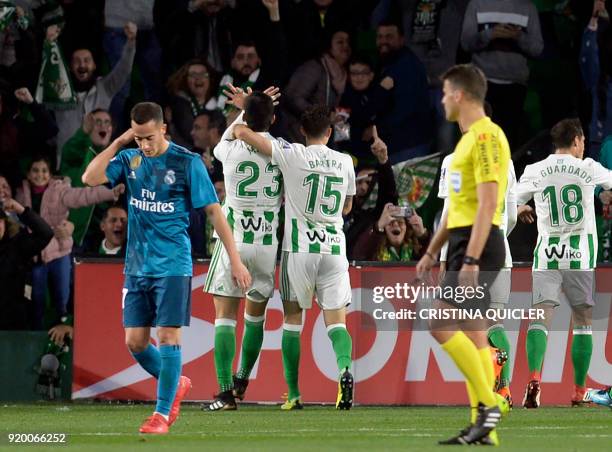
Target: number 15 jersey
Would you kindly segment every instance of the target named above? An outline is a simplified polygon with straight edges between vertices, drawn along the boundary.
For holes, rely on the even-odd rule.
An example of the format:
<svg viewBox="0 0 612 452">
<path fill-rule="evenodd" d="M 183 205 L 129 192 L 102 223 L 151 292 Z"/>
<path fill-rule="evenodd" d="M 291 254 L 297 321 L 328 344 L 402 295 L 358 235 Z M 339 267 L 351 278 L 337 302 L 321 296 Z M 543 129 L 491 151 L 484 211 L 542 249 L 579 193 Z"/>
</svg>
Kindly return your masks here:
<svg viewBox="0 0 612 452">
<path fill-rule="evenodd" d="M 597 236 L 594 209 L 594 187 L 599 185 L 607 189 L 612 188 L 612 172 L 606 169 L 599 163 L 589 158 L 582 160 L 568 154 L 553 154 L 543 160 L 526 167 L 517 187 L 517 199 L 518 205 L 526 204 L 533 196 L 537 215 L 538 239 L 534 254 L 533 270 L 560 269 L 568 269 L 585 270 L 594 268 L 597 254 Z"/>
<path fill-rule="evenodd" d="M 283 140 L 276 140 L 273 144 L 272 163 L 278 166 L 283 175 L 285 194 L 285 221 L 283 250 L 295 253 L 310 253 L 346 256 L 346 247 L 343 226 L 342 212 L 346 197 L 355 195 L 355 174 L 351 156 L 333 150 L 323 145 L 306 146 L 296 143 L 291 144 Z"/>
</svg>

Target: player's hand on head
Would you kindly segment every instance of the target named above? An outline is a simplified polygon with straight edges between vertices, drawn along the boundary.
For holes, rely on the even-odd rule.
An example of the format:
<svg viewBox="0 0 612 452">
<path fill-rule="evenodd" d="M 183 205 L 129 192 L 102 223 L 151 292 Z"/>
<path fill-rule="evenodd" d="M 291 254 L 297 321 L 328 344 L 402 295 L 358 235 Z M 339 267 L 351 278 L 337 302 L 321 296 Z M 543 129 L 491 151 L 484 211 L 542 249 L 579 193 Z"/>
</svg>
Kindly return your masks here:
<svg viewBox="0 0 612 452">
<path fill-rule="evenodd" d="M 372 153 L 378 160 L 380 164 L 386 163 L 388 159 L 388 151 L 387 146 L 381 138 L 380 138 L 378 134 L 376 125 L 372 125 L 372 134 L 373 142 L 370 148 Z"/>
<path fill-rule="evenodd" d="M 266 89 L 262 92 L 272 98 L 273 103 L 275 106 L 279 104 L 278 98 L 279 99 L 281 95 L 280 90 L 281 89 L 275 86 L 271 86 Z"/>
<path fill-rule="evenodd" d="M 129 144 L 133 141 L 134 141 L 134 136 L 135 138 L 134 131 L 130 128 L 129 128 L 121 135 L 116 139 L 119 145 L 121 146 L 125 146 Z"/>
<path fill-rule="evenodd" d="M 228 99 L 227 103 L 241 110 L 245 109 L 244 108 L 245 103 L 247 96 L 248 98 L 249 93 L 244 91 L 241 87 L 236 87 L 230 83 L 224 89 L 224 93 Z"/>
<path fill-rule="evenodd" d="M 236 285 L 244 292 L 251 286 L 252 280 L 251 276 L 248 270 L 241 261 L 232 266 L 232 277 Z"/>
</svg>

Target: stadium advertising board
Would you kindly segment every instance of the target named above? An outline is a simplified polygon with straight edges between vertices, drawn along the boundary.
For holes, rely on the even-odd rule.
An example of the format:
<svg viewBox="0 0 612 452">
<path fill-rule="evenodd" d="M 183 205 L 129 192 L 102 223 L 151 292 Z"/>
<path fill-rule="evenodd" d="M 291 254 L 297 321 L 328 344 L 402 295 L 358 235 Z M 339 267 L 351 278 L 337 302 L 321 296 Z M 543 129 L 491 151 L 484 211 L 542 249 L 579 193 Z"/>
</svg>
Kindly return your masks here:
<svg viewBox="0 0 612 452">
<path fill-rule="evenodd" d="M 428 332 L 425 319 L 406 320 L 396 319 L 376 324 L 371 306 L 376 291 L 371 282 L 376 280 L 388 287 L 413 279 L 415 269 L 403 267 L 350 267 L 350 271 L 354 303 L 350 306 L 348 324 L 354 346 L 355 402 L 365 404 L 466 404 L 467 399 L 461 374 Z M 121 315 L 122 264 L 117 263 L 81 263 L 75 267 L 75 330 L 73 398 L 155 400 L 155 382 L 133 359 L 125 346 Z M 190 400 L 210 400 L 217 391 L 213 352 L 214 330 L 214 309 L 211 296 L 202 292 L 207 269 L 206 264 L 195 264 L 194 269 L 191 326 L 183 330 L 183 373 L 193 380 L 193 388 L 189 395 Z M 300 388 L 304 402 L 335 402 L 337 370 L 334 354 L 326 332 L 321 312 L 316 306 L 306 313 L 302 341 L 300 372 Z M 542 373 L 543 383 L 542 401 L 544 405 L 569 404 L 573 386 L 571 363 L 571 330 L 570 309 L 565 302 L 557 309 L 548 339 L 549 343 Z M 277 291 L 268 308 L 264 341 L 260 358 L 253 370 L 246 401 L 279 402 L 286 390 L 281 359 L 282 307 Z M 612 268 L 599 268 L 597 272 L 597 288 L 593 330 L 593 352 L 587 386 L 596 387 L 612 384 L 612 336 L 610 329 L 612 290 Z M 529 320 L 512 314 L 505 324 L 512 347 L 512 391 L 519 400 L 528 379 L 528 374 L 524 344 Z M 514 268 L 510 306 L 527 312 L 531 301 L 531 273 L 529 268 Z M 237 330 L 237 344 L 241 343 L 243 327 L 241 310 Z M 236 366 L 241 355 L 237 350 Z M 402 308 L 394 303 L 397 312 Z"/>
</svg>

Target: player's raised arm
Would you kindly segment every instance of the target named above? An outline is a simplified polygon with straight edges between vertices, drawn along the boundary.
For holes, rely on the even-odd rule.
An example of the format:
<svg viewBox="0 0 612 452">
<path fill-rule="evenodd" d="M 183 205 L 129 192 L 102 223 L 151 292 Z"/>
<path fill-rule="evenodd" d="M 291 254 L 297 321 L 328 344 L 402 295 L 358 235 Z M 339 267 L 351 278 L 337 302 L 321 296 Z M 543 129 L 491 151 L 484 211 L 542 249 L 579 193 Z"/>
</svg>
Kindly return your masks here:
<svg viewBox="0 0 612 452">
<path fill-rule="evenodd" d="M 234 128 L 234 136 L 238 139 L 243 141 L 249 145 L 253 147 L 263 154 L 267 156 L 272 156 L 272 141 L 264 136 L 253 131 L 245 125 L 236 125 Z"/>
<path fill-rule="evenodd" d="M 207 205 L 204 209 L 207 217 L 213 226 L 225 248 L 229 257 L 232 271 L 232 276 L 236 284 L 241 290 L 246 291 L 251 285 L 252 280 L 249 272 L 242 262 L 234 240 L 232 231 L 222 211 L 220 204 L 214 203 Z"/>
<path fill-rule="evenodd" d="M 106 175 L 106 170 L 112 158 L 126 145 L 133 141 L 134 137 L 134 133 L 131 128 L 130 128 L 119 137 L 112 142 L 107 148 L 100 153 L 90 162 L 82 176 L 82 182 L 87 185 L 92 186 L 100 185 L 109 181 Z"/>
</svg>

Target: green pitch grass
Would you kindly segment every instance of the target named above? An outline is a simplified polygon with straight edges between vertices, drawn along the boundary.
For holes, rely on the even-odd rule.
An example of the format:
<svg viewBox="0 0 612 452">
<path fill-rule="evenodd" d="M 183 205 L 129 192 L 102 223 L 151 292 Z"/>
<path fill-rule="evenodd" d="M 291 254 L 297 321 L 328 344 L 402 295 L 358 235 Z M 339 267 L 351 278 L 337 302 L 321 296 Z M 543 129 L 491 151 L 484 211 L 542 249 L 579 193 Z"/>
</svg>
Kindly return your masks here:
<svg viewBox="0 0 612 452">
<path fill-rule="evenodd" d="M 138 427 L 152 411 L 152 405 L 63 404 L 0 405 L 0 450 L 15 450 L 17 446 L 8 444 L 8 432 L 61 432 L 67 434 L 67 445 L 54 447 L 38 445 L 34 450 L 122 451 L 143 450 L 167 450 L 177 452 L 186 450 L 251 451 L 306 451 L 324 452 L 332 450 L 347 451 L 418 451 L 447 448 L 436 446 L 437 441 L 451 436 L 466 424 L 467 408 L 453 407 L 356 407 L 348 412 L 339 412 L 330 407 L 308 406 L 302 411 L 282 412 L 278 406 L 242 406 L 236 412 L 206 413 L 199 410 L 199 405 L 186 405 L 169 435 L 160 437 L 142 436 L 137 433 Z M 558 407 L 533 410 L 515 409 L 504 420 L 498 430 L 502 445 L 498 450 L 612 451 L 612 410 L 597 407 L 587 408 L 573 408 Z"/>
</svg>

